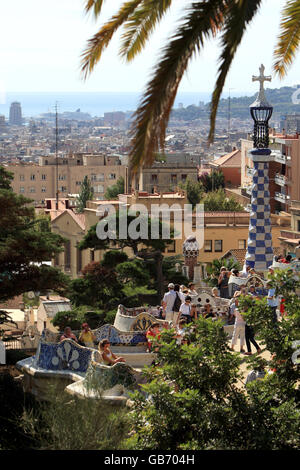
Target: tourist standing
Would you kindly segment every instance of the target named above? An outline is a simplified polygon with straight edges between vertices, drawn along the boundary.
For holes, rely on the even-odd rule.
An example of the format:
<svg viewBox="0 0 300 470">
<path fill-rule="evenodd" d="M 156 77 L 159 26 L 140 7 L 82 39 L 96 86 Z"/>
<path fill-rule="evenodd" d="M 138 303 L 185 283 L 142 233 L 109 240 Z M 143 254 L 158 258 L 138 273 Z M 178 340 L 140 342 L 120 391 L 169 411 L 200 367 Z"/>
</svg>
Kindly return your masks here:
<svg viewBox="0 0 300 470">
<path fill-rule="evenodd" d="M 277 296 L 276 298 L 275 292 L 275 288 L 272 287 L 270 281 L 268 281 L 267 284 L 268 289 L 267 302 L 268 306 L 271 308 L 273 315 L 273 321 L 276 323 L 278 319 L 277 318 L 277 309 L 279 304 L 279 300 Z"/>
<path fill-rule="evenodd" d="M 221 267 L 220 274 L 218 280 L 218 285 L 220 292 L 220 297 L 225 298 L 229 298 L 228 283 L 230 274 L 227 270 L 225 266 Z"/>
<path fill-rule="evenodd" d="M 185 302 L 181 304 L 179 311 L 180 315 L 179 318 L 180 320 L 185 319 L 187 324 L 192 322 L 191 309 L 191 297 L 187 295 L 185 298 Z"/>
<path fill-rule="evenodd" d="M 245 337 L 247 349 L 247 352 L 245 352 L 245 355 L 252 355 L 251 346 L 250 342 L 251 343 L 252 343 L 256 349 L 258 354 L 262 351 L 261 350 L 254 338 L 254 332 L 253 327 L 245 323 Z"/>
<path fill-rule="evenodd" d="M 234 350 L 234 347 L 237 342 L 238 336 L 240 339 L 240 352 L 245 352 L 243 348 L 245 341 L 245 321 L 243 317 L 238 308 L 239 303 L 238 300 L 238 295 L 237 297 L 236 295 L 234 305 L 235 303 L 235 307 L 233 311 L 233 314 L 235 318 L 234 329 L 231 344 L 231 349 Z"/>
<path fill-rule="evenodd" d="M 163 311 L 162 315 L 165 320 L 169 321 L 173 321 L 173 310 L 174 304 L 176 297 L 176 292 L 174 291 L 174 287 L 175 287 L 173 283 L 169 283 L 168 286 L 168 291 L 164 296 L 162 301 Z"/>
<path fill-rule="evenodd" d="M 94 342 L 96 339 L 95 335 L 94 335 L 89 326 L 88 323 L 83 323 L 82 326 L 82 330 L 79 337 L 79 341 L 83 343 L 87 347 L 93 348 L 94 346 Z"/>
</svg>

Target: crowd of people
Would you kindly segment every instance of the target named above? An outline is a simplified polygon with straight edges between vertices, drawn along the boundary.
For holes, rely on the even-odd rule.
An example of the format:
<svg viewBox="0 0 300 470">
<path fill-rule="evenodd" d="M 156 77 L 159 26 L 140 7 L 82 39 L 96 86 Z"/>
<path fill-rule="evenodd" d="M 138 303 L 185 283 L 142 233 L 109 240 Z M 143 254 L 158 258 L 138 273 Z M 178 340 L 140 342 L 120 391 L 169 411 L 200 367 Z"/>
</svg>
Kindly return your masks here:
<svg viewBox="0 0 300 470">
<path fill-rule="evenodd" d="M 159 340 L 162 328 L 174 328 L 177 345 L 184 342 L 184 333 L 186 325 L 191 323 L 201 317 L 214 320 L 222 317 L 228 325 L 233 325 L 233 332 L 231 342 L 231 349 L 234 350 L 239 338 L 241 354 L 252 355 L 251 344 L 259 354 L 261 350 L 255 339 L 254 329 L 248 324 L 239 308 L 239 295 L 249 295 L 262 299 L 262 294 L 255 284 L 247 285 L 250 277 L 256 274 L 254 269 L 248 266 L 242 271 L 236 269 L 228 270 L 224 265 L 220 270 L 217 282 L 217 287 L 212 287 L 211 294 L 212 298 L 229 300 L 227 311 L 217 312 L 208 299 L 204 305 L 197 304 L 198 293 L 193 282 L 187 286 L 172 283 L 168 283 L 168 290 L 163 297 L 161 305 L 157 307 L 155 315 L 161 321 L 152 323 L 146 334 L 147 343 L 149 352 L 153 351 L 152 343 L 155 338 Z M 87 322 L 83 323 L 81 333 L 77 339 L 70 327 L 66 327 L 60 340 L 71 339 L 81 345 L 88 347 L 94 347 L 96 339 Z M 266 297 L 268 306 L 272 309 L 274 322 L 278 322 L 278 308 L 283 314 L 284 299 L 279 300 L 269 280 L 266 284 L 267 293 Z M 112 365 L 118 362 L 125 362 L 124 357 L 118 357 L 110 350 L 110 343 L 107 338 L 99 342 L 98 348 L 103 364 Z M 286 263 L 290 262 L 288 255 L 284 260 L 281 256 L 278 261 Z M 274 274 L 274 269 L 272 265 L 269 269 L 270 275 Z M 247 352 L 244 347 L 246 343 Z"/>
</svg>

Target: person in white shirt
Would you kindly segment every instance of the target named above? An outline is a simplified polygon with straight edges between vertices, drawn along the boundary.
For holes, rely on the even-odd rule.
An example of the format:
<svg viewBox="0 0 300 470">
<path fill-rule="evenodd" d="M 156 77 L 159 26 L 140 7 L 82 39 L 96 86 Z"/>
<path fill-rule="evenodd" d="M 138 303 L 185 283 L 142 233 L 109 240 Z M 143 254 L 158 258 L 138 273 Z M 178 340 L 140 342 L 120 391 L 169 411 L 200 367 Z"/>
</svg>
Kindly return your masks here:
<svg viewBox="0 0 300 470">
<path fill-rule="evenodd" d="M 191 311 L 191 297 L 187 295 L 185 298 L 185 302 L 181 304 L 179 311 L 180 314 L 178 318 L 181 320 L 181 319 L 185 319 L 187 323 L 191 323 L 192 322 Z"/>
<path fill-rule="evenodd" d="M 168 287 L 169 291 L 164 296 L 162 301 L 163 311 L 162 315 L 165 320 L 168 321 L 174 321 L 174 305 L 176 298 L 176 292 L 174 291 L 174 287 L 175 287 L 173 283 L 169 283 Z"/>
<path fill-rule="evenodd" d="M 188 294 L 191 296 L 197 296 L 198 294 L 196 290 L 195 289 L 195 284 L 191 283 L 189 283 L 188 286 Z"/>
<path fill-rule="evenodd" d="M 243 348 L 245 341 L 245 321 L 243 317 L 238 308 L 238 295 L 237 295 L 234 302 L 235 306 L 234 311 L 233 309 L 233 314 L 235 318 L 235 321 L 233 334 L 231 342 L 231 349 L 234 350 L 234 347 L 237 342 L 238 336 L 240 339 L 240 352 L 245 352 L 244 348 Z"/>
</svg>

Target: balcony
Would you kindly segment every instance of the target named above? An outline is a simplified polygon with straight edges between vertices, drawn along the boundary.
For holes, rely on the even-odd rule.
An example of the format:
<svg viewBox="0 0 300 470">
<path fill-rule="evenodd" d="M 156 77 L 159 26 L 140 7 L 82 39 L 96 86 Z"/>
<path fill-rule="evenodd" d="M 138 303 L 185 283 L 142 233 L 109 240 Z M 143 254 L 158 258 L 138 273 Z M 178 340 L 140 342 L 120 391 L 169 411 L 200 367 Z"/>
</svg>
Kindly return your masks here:
<svg viewBox="0 0 300 470">
<path fill-rule="evenodd" d="M 279 192 L 275 192 L 275 194 L 274 199 L 284 204 L 288 204 L 290 200 L 290 196 L 284 194 Z"/>
<path fill-rule="evenodd" d="M 250 185 L 244 186 L 243 190 L 244 189 L 248 195 L 251 195 L 252 191 L 251 192 L 252 184 L 248 184 Z"/>
<path fill-rule="evenodd" d="M 275 178 L 275 183 L 281 186 L 285 186 L 288 182 L 287 178 L 285 178 L 287 177 L 278 173 L 276 173 Z"/>
<path fill-rule="evenodd" d="M 254 173 L 254 168 L 247 167 L 246 170 L 246 176 L 252 178 Z"/>
<path fill-rule="evenodd" d="M 291 157 L 289 156 L 284 155 L 281 151 L 277 150 L 273 150 L 271 154 L 272 158 L 273 156 L 274 161 L 283 164 L 287 164 L 291 159 Z"/>
</svg>

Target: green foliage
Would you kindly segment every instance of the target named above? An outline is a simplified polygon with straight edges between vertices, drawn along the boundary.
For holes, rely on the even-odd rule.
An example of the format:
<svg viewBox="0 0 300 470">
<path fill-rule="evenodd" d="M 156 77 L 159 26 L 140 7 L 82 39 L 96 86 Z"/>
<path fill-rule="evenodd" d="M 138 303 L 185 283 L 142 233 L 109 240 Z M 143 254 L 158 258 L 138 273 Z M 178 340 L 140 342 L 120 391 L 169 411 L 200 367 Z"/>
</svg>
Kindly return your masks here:
<svg viewBox="0 0 300 470">
<path fill-rule="evenodd" d="M 163 262 L 163 267 L 162 265 L 164 278 L 166 281 L 166 283 L 172 282 L 175 284 L 182 284 L 186 285 L 189 283 L 189 279 L 185 277 L 182 273 L 182 268 L 181 270 L 183 263 L 182 256 L 180 255 L 177 255 L 173 256 L 168 256 L 164 257 Z M 179 270 L 177 273 L 176 269 L 176 264 L 180 264 Z"/>
<path fill-rule="evenodd" d="M 126 262 L 128 259 L 128 255 L 124 252 L 117 250 L 107 250 L 109 251 L 105 251 L 102 262 L 101 261 L 102 266 L 107 267 L 114 268 L 120 263 Z"/>
<path fill-rule="evenodd" d="M 120 194 L 124 194 L 125 190 L 125 186 L 124 179 L 125 178 L 121 177 L 117 180 L 116 184 L 109 187 L 107 189 L 104 195 L 104 198 L 108 200 L 113 200 L 118 199 L 118 195 Z"/>
<path fill-rule="evenodd" d="M 148 383 L 143 386 L 144 394 L 137 392 L 133 395 L 132 430 L 132 437 L 126 442 L 129 449 L 166 450 L 283 450 L 300 448 L 300 425 L 299 392 L 295 384 L 299 381 L 299 369 L 291 361 L 291 349 L 287 348 L 283 338 L 287 331 L 285 326 L 281 342 L 277 340 L 270 312 L 265 315 L 265 305 L 259 305 L 252 320 L 257 319 L 257 327 L 260 337 L 268 341 L 270 351 L 276 354 L 276 373 L 266 375 L 264 380 L 251 382 L 246 389 L 241 386 L 240 360 L 238 354 L 230 352 L 228 345 L 228 339 L 219 322 L 202 319 L 186 329 L 185 336 L 187 343 L 179 346 L 175 343 L 172 330 L 165 331 L 158 342 L 159 347 L 157 364 L 146 371 Z M 300 334 L 295 333 L 295 319 L 291 319 L 290 332 L 294 332 L 288 343 Z M 268 320 L 261 319 L 266 315 Z M 274 360 L 269 363 L 274 366 Z M 298 322 L 300 312 L 298 308 Z M 281 325 L 278 330 L 280 335 Z"/>
<path fill-rule="evenodd" d="M 126 417 L 126 410 L 122 409 L 116 410 L 100 400 L 86 399 L 81 399 L 76 397 L 72 397 L 64 392 L 60 392 L 54 388 L 50 388 L 46 401 L 42 402 L 39 406 L 25 411 L 23 415 L 21 424 L 24 431 L 35 443 L 35 448 L 41 450 L 112 450 L 120 448 L 122 439 L 126 436 L 128 427 Z"/>
<path fill-rule="evenodd" d="M 118 275 L 118 279 L 123 283 L 131 283 L 132 285 L 139 286 L 147 285 L 150 281 L 150 277 L 145 269 L 144 262 L 138 259 L 135 259 L 121 263 L 116 267 L 116 271 Z"/>
<path fill-rule="evenodd" d="M 188 178 L 184 184 L 179 184 L 180 187 L 186 191 L 187 198 L 189 203 L 192 204 L 193 208 L 200 202 L 203 196 L 204 189 L 202 183 L 197 181 L 198 182 L 190 181 Z"/>
<path fill-rule="evenodd" d="M 231 269 L 236 269 L 241 270 L 241 267 L 239 263 L 232 258 L 227 259 L 223 258 L 224 259 L 217 259 L 213 260 L 211 264 L 207 265 L 206 271 L 209 276 L 204 280 L 212 287 L 216 287 L 218 283 L 218 278 L 220 274 L 220 270 L 223 266 L 229 271 L 231 271 Z"/>
<path fill-rule="evenodd" d="M 223 171 L 212 170 L 211 173 L 203 173 L 200 177 L 199 179 L 205 193 L 218 190 L 220 188 L 224 188 L 225 186 L 224 176 L 222 172 Z"/>
<path fill-rule="evenodd" d="M 5 170 L 0 171 L 0 211 L 1 215 L 0 222 L 0 297 L 2 301 L 31 290 L 42 291 L 52 289 L 62 293 L 68 284 L 68 278 L 59 270 L 40 263 L 53 259 L 56 254 L 63 250 L 64 238 L 47 230 L 47 218 L 35 216 L 34 208 L 30 206 L 31 200 L 25 198 L 21 195 L 17 195 L 11 190 L 10 185 L 11 178 Z"/>
<path fill-rule="evenodd" d="M 21 384 L 16 382 L 12 376 L 7 372 L 1 371 L 0 378 L 0 394 L 1 398 L 0 403 L 0 427 L 1 431 L 0 436 L 0 450 L 26 450 L 33 447 L 34 441 L 31 436 L 30 436 L 23 431 L 20 425 L 24 411 L 24 409 L 30 409 L 34 400 L 30 395 L 24 395 Z"/>
<path fill-rule="evenodd" d="M 234 196 L 226 197 L 226 193 L 223 189 L 219 189 L 205 194 L 201 201 L 204 205 L 204 211 L 232 211 L 236 212 L 240 211 L 244 211 L 244 207 L 235 200 Z"/>
<path fill-rule="evenodd" d="M 92 307 L 96 307 L 100 309 L 104 308 L 108 301 L 118 296 L 122 286 L 118 280 L 116 271 L 103 266 L 98 262 L 92 262 L 86 266 L 82 271 L 83 277 L 72 280 L 70 286 L 70 290 L 68 295 L 72 304 L 76 306 L 85 305 L 91 305 Z"/>
<path fill-rule="evenodd" d="M 77 211 L 78 213 L 82 213 L 86 207 L 86 204 L 88 200 L 92 200 L 94 195 L 94 191 L 90 181 L 86 175 L 82 183 L 79 195 L 77 199 Z"/>
</svg>

